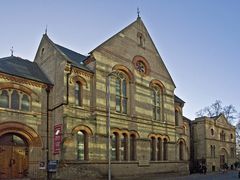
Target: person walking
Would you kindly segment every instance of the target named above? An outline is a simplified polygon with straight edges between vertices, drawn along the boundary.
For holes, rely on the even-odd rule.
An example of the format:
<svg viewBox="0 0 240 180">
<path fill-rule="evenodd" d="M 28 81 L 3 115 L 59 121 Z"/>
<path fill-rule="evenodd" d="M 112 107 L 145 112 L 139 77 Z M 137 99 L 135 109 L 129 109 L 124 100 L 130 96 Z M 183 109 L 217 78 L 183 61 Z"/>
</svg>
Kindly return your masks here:
<svg viewBox="0 0 240 180">
<path fill-rule="evenodd" d="M 207 168 L 205 164 L 202 166 L 203 172 L 205 175 L 207 171 Z"/>
</svg>

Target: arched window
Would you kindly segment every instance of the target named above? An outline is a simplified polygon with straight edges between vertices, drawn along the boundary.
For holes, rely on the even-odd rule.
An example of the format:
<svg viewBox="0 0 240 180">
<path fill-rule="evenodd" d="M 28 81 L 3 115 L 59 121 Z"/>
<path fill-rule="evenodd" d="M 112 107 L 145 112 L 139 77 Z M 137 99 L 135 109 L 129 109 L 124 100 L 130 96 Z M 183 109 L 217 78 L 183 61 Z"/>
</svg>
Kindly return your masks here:
<svg viewBox="0 0 240 180">
<path fill-rule="evenodd" d="M 112 134 L 111 145 L 111 159 L 114 160 L 119 160 L 119 145 L 118 140 L 119 142 L 119 137 L 118 133 L 114 133 Z"/>
<path fill-rule="evenodd" d="M 21 102 L 21 110 L 24 111 L 29 111 L 30 109 L 29 97 L 25 94 L 23 94 Z"/>
<path fill-rule="evenodd" d="M 158 138 L 157 145 L 157 151 L 158 149 L 157 156 L 157 160 L 162 160 L 162 139 L 160 138 Z"/>
<path fill-rule="evenodd" d="M 215 159 L 215 145 L 213 145 L 213 156 Z"/>
<path fill-rule="evenodd" d="M 145 41 L 145 39 L 142 33 L 138 32 L 137 34 L 138 40 L 138 44 L 140 47 L 144 47 Z"/>
<path fill-rule="evenodd" d="M 127 82 L 125 76 L 121 73 L 119 73 L 117 78 L 116 79 L 116 111 L 122 113 L 126 114 L 127 112 Z"/>
<path fill-rule="evenodd" d="M 233 134 L 230 134 L 230 138 L 232 141 L 233 137 Z"/>
<path fill-rule="evenodd" d="M 215 158 L 215 145 L 212 145 L 210 146 L 211 150 L 211 157 Z"/>
<path fill-rule="evenodd" d="M 136 136 L 133 134 L 131 134 L 130 137 L 130 160 L 132 161 L 136 160 Z"/>
<path fill-rule="evenodd" d="M 225 141 L 225 133 L 222 129 L 222 132 L 220 132 L 220 139 L 221 141 Z"/>
<path fill-rule="evenodd" d="M 175 125 L 178 126 L 179 126 L 179 114 L 177 110 L 175 110 Z"/>
<path fill-rule="evenodd" d="M 0 107 L 7 108 L 9 108 L 9 98 L 8 91 L 6 90 L 2 90 L 1 94 L 0 95 Z"/>
<path fill-rule="evenodd" d="M 153 86 L 152 89 L 152 93 L 151 91 L 152 97 L 152 109 L 153 119 L 155 120 L 159 120 L 161 119 L 160 115 L 161 117 L 161 92 L 160 88 L 156 87 L 158 86 Z"/>
<path fill-rule="evenodd" d="M 213 137 L 214 133 L 214 130 L 212 128 L 211 130 L 211 134 Z"/>
<path fill-rule="evenodd" d="M 19 95 L 17 91 L 15 90 L 14 89 L 11 95 L 11 109 L 19 110 Z"/>
<path fill-rule="evenodd" d="M 183 160 L 183 149 L 184 145 L 182 141 L 180 141 L 179 146 L 179 160 Z"/>
<path fill-rule="evenodd" d="M 82 106 L 82 85 L 78 80 L 75 84 L 75 104 L 78 106 Z"/>
<path fill-rule="evenodd" d="M 155 159 L 156 155 L 156 140 L 153 136 L 151 139 L 151 146 L 150 144 L 151 150 L 151 160 L 153 161 L 157 159 Z"/>
<path fill-rule="evenodd" d="M 127 154 L 128 150 L 128 139 L 127 134 L 124 133 L 121 138 L 121 149 L 120 147 L 121 151 L 121 160 L 127 161 L 125 160 L 127 160 L 128 152 Z"/>
<path fill-rule="evenodd" d="M 169 158 L 167 156 L 169 155 L 167 154 L 168 148 L 167 139 L 165 138 L 163 142 L 163 160 L 167 160 Z"/>
<path fill-rule="evenodd" d="M 77 134 L 77 159 L 80 160 L 88 160 L 88 136 L 86 132 L 84 131 L 78 131 Z"/>
</svg>

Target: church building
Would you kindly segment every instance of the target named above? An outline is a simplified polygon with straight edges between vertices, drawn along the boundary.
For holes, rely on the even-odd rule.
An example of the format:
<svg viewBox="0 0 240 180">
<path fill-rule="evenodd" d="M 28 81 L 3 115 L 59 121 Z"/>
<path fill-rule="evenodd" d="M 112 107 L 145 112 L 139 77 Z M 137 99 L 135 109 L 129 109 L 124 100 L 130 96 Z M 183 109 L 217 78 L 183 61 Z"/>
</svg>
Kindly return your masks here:
<svg viewBox="0 0 240 180">
<path fill-rule="evenodd" d="M 176 86 L 162 59 L 141 18 L 139 16 L 135 21 L 107 40 L 89 52 L 88 57 L 73 51 L 54 42 L 47 34 L 43 35 L 33 62 L 14 56 L 0 58 L 0 178 L 22 178 L 26 177 L 35 178 L 44 177 L 48 174 L 56 178 L 69 179 L 79 178 L 94 179 L 107 177 L 110 169 L 112 177 L 124 176 L 133 177 L 146 175 L 168 173 L 189 174 L 190 142 L 190 130 L 189 121 L 183 117 L 183 107 L 185 102 L 175 95 L 174 91 Z"/>
</svg>

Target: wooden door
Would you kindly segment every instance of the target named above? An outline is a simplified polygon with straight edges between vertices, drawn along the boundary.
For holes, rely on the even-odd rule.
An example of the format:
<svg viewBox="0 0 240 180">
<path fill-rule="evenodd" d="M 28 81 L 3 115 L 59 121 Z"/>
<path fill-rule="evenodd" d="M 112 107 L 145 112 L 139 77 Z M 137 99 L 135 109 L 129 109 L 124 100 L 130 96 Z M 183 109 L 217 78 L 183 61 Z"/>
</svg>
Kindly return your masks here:
<svg viewBox="0 0 240 180">
<path fill-rule="evenodd" d="M 27 170 L 27 157 L 26 148 L 24 147 L 13 147 L 12 156 L 12 162 L 11 167 L 12 173 L 12 177 L 17 178 L 21 178 L 26 176 Z"/>
<path fill-rule="evenodd" d="M 5 137 L 1 138 L 0 136 L 0 179 L 4 179 L 4 178 L 8 179 L 13 178 L 22 178 L 27 176 L 28 168 L 28 147 L 24 144 L 19 144 L 15 142 L 19 142 L 17 138 L 16 137 L 14 142 L 14 138 Z M 11 138 L 11 142 L 7 141 Z"/>
<path fill-rule="evenodd" d="M 9 167 L 11 158 L 12 151 L 12 147 L 10 146 L 0 146 L 0 179 L 7 178 L 11 177 L 11 172 Z"/>
</svg>

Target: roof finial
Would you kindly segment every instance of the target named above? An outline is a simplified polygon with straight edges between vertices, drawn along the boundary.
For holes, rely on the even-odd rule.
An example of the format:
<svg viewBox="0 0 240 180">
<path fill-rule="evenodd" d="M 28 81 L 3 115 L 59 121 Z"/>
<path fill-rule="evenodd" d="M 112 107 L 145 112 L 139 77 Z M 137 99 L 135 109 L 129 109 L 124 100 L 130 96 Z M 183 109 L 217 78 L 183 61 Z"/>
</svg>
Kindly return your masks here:
<svg viewBox="0 0 240 180">
<path fill-rule="evenodd" d="M 13 56 L 13 51 L 14 53 L 13 45 L 10 50 L 11 52 L 11 56 Z"/>
<path fill-rule="evenodd" d="M 46 24 L 45 33 L 47 36 L 47 30 L 48 26 Z"/>
<path fill-rule="evenodd" d="M 139 19 L 140 17 L 140 12 L 139 8 L 137 8 L 137 13 Z"/>
</svg>

